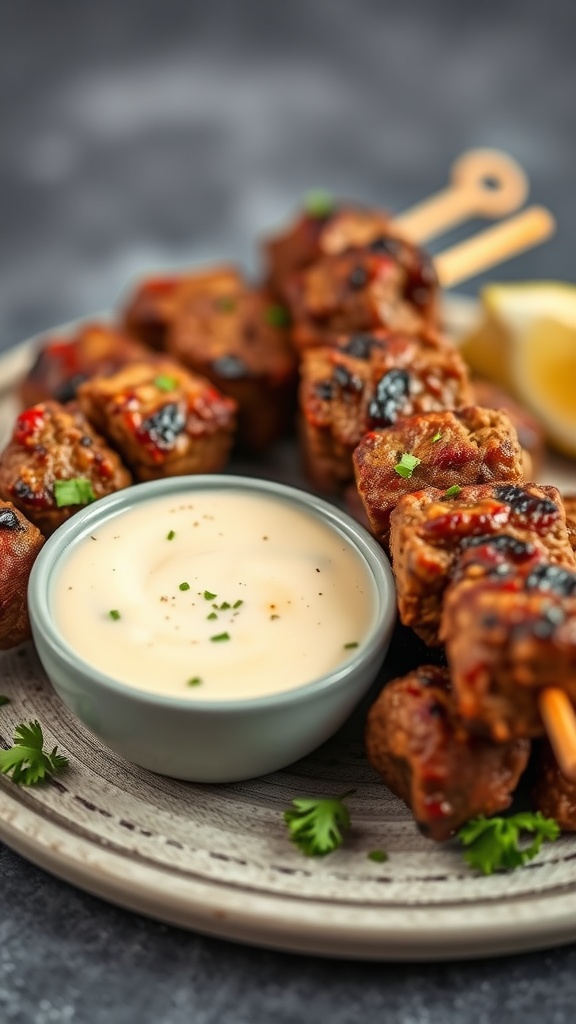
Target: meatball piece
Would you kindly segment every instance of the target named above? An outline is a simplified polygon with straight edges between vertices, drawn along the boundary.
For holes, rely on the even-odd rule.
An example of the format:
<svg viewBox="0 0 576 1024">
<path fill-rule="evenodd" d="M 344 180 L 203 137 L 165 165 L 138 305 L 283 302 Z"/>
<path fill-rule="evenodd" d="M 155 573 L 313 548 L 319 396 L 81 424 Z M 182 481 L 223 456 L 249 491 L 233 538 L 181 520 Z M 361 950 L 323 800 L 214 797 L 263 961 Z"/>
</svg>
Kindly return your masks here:
<svg viewBox="0 0 576 1024">
<path fill-rule="evenodd" d="M 433 486 L 444 492 L 470 484 L 497 481 L 522 482 L 523 474 L 521 450 L 515 430 L 504 413 L 472 406 L 460 410 L 430 413 L 398 420 L 393 426 L 366 434 L 353 455 L 358 490 L 364 504 L 374 534 L 384 545 L 388 544 L 391 513 L 402 495 Z"/>
<path fill-rule="evenodd" d="M 529 478 L 537 476 L 542 468 L 545 451 L 545 436 L 543 428 L 538 419 L 503 390 L 491 382 L 478 378 L 472 380 L 473 401 L 480 406 L 504 411 L 517 431 L 519 442 L 527 457 L 525 468 L 525 476 Z"/>
<path fill-rule="evenodd" d="M 234 436 L 236 404 L 232 399 L 222 395 L 204 378 L 189 373 L 173 361 L 166 358 L 132 364 L 110 377 L 92 379 L 79 387 L 78 399 L 86 415 L 113 443 L 132 470 L 137 480 L 151 480 L 169 475 L 194 474 L 219 471 L 226 463 Z"/>
<path fill-rule="evenodd" d="M 222 264 L 206 269 L 144 279 L 136 288 L 129 300 L 123 314 L 124 329 L 152 348 L 165 351 L 168 343 L 168 337 L 174 321 L 181 291 L 186 292 L 195 288 L 210 295 L 216 305 L 228 311 L 233 308 L 242 284 L 240 275 L 234 265 Z"/>
<path fill-rule="evenodd" d="M 80 410 L 74 406 L 65 407 L 52 400 L 26 409 L 17 417 L 11 440 L 0 457 L 0 498 L 13 503 L 45 535 L 49 535 L 83 505 L 129 485 L 132 478 L 118 456 L 93 429 Z"/>
<path fill-rule="evenodd" d="M 455 570 L 454 580 L 446 590 L 439 636 L 445 645 L 458 712 L 469 728 L 486 733 L 502 743 L 516 737 L 537 737 L 543 733 L 538 701 L 540 690 L 551 685 L 565 690 L 571 700 L 576 701 L 576 570 L 542 560 L 538 554 L 514 564 L 493 545 L 489 544 L 464 551 Z"/>
<path fill-rule="evenodd" d="M 533 806 L 545 816 L 554 819 L 563 831 L 576 831 L 576 783 L 569 780 L 563 775 L 557 763 L 552 749 L 548 741 L 544 740 L 536 744 L 537 749 L 534 766 L 535 781 L 531 794 Z"/>
<path fill-rule="evenodd" d="M 397 239 L 382 236 L 368 246 L 351 248 L 341 253 L 323 257 L 307 269 L 293 276 L 288 285 L 288 303 L 294 324 L 292 337 L 296 347 L 300 352 L 307 348 L 334 344 L 341 335 L 372 331 L 378 327 L 400 332 L 414 333 L 437 323 L 437 282 L 432 262 L 417 248 Z"/>
<path fill-rule="evenodd" d="M 333 204 L 329 202 L 320 204 L 316 210 L 304 210 L 282 231 L 264 241 L 265 270 L 268 286 L 281 300 L 285 300 L 287 283 L 294 272 L 304 269 L 324 255 L 339 253 L 352 246 L 360 246 L 370 243 L 378 237 L 387 235 L 390 227 L 390 216 L 382 211 L 367 209 L 349 204 Z"/>
<path fill-rule="evenodd" d="M 36 527 L 30 523 L 12 503 L 0 501 L 0 649 L 6 649 L 18 645 L 31 636 L 27 605 L 27 585 L 32 566 L 44 542 L 44 538 Z"/>
<path fill-rule="evenodd" d="M 238 273 L 221 274 L 215 273 L 195 280 L 191 278 L 180 289 L 176 311 L 169 334 L 167 345 L 169 352 L 191 370 L 207 377 L 224 393 L 232 397 L 238 404 L 238 428 L 240 444 L 251 451 L 260 451 L 278 438 L 292 421 L 296 398 L 297 365 L 288 330 L 287 312 L 262 291 L 248 287 Z"/>
<path fill-rule="evenodd" d="M 65 403 L 74 398 L 79 384 L 94 375 L 112 373 L 128 363 L 147 356 L 147 351 L 138 341 L 108 324 L 94 322 L 83 325 L 70 338 L 58 337 L 47 340 L 20 386 L 20 394 L 24 404 L 28 406 L 50 399 Z"/>
<path fill-rule="evenodd" d="M 370 334 L 357 334 L 340 340 L 335 346 L 310 349 L 305 352 L 301 364 L 300 403 L 304 462 L 309 476 L 318 489 L 336 491 L 354 478 L 352 453 L 367 430 L 392 424 L 400 417 L 465 405 L 471 400 L 466 367 L 452 345 L 432 333 L 406 335 L 375 331 Z"/>
<path fill-rule="evenodd" d="M 529 756 L 530 742 L 522 739 L 506 744 L 498 744 L 488 739 L 470 734 L 461 724 L 453 710 L 449 677 L 446 670 L 428 665 L 388 684 L 369 711 L 365 736 L 368 760 L 391 790 L 407 804 L 424 834 L 437 841 L 448 840 L 460 826 L 477 815 L 491 815 L 507 808 Z"/>
<path fill-rule="evenodd" d="M 391 516 L 390 548 L 396 581 L 399 611 L 402 622 L 410 626 L 430 645 L 437 644 L 444 592 L 450 580 L 454 564 L 464 549 L 494 540 L 511 561 L 536 554 L 555 563 L 576 567 L 576 562 L 567 531 L 561 498 L 556 488 L 536 485 L 484 484 L 462 488 L 458 494 L 448 499 L 439 489 L 431 488 L 402 496 Z"/>
</svg>

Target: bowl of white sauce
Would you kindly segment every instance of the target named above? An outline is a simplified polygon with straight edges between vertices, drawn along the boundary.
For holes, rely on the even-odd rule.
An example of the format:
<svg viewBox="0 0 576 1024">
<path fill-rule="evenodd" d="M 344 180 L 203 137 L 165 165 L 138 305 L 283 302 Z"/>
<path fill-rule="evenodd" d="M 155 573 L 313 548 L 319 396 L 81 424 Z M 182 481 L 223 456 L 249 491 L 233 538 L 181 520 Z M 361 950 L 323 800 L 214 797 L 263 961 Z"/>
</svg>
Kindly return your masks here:
<svg viewBox="0 0 576 1024">
<path fill-rule="evenodd" d="M 104 744 L 132 762 L 159 773 L 190 781 L 211 782 L 237 781 L 274 771 L 304 756 L 336 732 L 374 681 L 388 647 L 395 618 L 395 592 L 390 566 L 379 546 L 356 521 L 329 503 L 307 493 L 269 481 L 224 475 L 170 477 L 131 487 L 97 501 L 70 519 L 47 541 L 33 567 L 28 594 L 33 637 L 45 671 L 63 702 Z"/>
</svg>

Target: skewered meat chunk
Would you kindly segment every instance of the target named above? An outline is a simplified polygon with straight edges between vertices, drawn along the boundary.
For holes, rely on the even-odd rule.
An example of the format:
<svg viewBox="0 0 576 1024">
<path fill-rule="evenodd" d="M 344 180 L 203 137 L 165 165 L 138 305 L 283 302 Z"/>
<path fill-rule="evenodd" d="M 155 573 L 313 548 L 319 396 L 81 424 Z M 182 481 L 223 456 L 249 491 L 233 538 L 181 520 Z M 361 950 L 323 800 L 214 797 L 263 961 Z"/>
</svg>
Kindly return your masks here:
<svg viewBox="0 0 576 1024">
<path fill-rule="evenodd" d="M 334 344 L 341 335 L 368 332 L 380 328 L 408 333 L 418 332 L 425 326 L 435 326 L 437 321 L 437 282 L 432 262 L 419 249 L 400 240 L 386 236 L 377 239 L 368 246 L 351 248 L 341 253 L 324 257 L 308 268 L 293 276 L 287 286 L 288 302 L 294 325 L 292 335 L 295 346 L 300 351 L 311 347 Z"/>
<path fill-rule="evenodd" d="M 563 495 L 562 499 L 566 515 L 566 523 L 570 542 L 575 554 L 576 552 L 576 495 Z"/>
<path fill-rule="evenodd" d="M 453 710 L 448 671 L 428 665 L 388 684 L 369 711 L 366 728 L 366 744 L 368 760 L 384 780 L 387 786 L 409 806 L 422 833 L 437 841 L 447 840 L 464 822 L 480 814 L 489 816 L 508 807 L 519 779 L 527 764 L 530 742 L 522 739 L 506 744 L 498 744 L 484 737 L 472 735 L 461 724 Z"/>
<path fill-rule="evenodd" d="M 392 427 L 367 433 L 355 450 L 353 458 L 358 489 L 367 513 L 373 534 L 387 547 L 390 527 L 390 515 L 402 495 L 433 486 L 444 492 L 453 487 L 496 481 L 516 483 L 523 481 L 522 455 L 515 430 L 504 413 L 473 406 L 454 411 L 436 412 L 399 419 Z M 395 470 L 405 453 L 420 461 L 412 470 Z"/>
<path fill-rule="evenodd" d="M 49 535 L 83 505 L 129 485 L 132 478 L 118 456 L 94 430 L 81 411 L 75 406 L 64 407 L 52 400 L 34 406 L 22 412 L 17 419 L 11 439 L 0 458 L 0 498 L 12 502 L 45 535 Z"/>
<path fill-rule="evenodd" d="M 290 341 L 286 309 L 274 303 L 266 293 L 248 287 L 239 274 L 232 270 L 217 270 L 212 273 L 189 278 L 181 285 L 167 341 L 168 351 L 191 370 L 207 377 L 224 393 L 235 399 L 239 409 L 239 440 L 247 449 L 262 450 L 284 432 L 291 421 L 295 402 L 297 371 L 296 357 Z"/>
<path fill-rule="evenodd" d="M 79 401 L 87 417 L 110 439 L 140 482 L 169 475 L 192 474 L 218 471 L 225 465 L 233 440 L 236 404 L 231 398 L 222 395 L 205 378 L 189 373 L 174 361 L 165 358 L 132 364 L 111 377 L 95 378 L 81 385 L 78 394 Z"/>
<path fill-rule="evenodd" d="M 563 775 L 558 765 L 551 746 L 547 740 L 538 741 L 534 769 L 535 782 L 531 792 L 532 802 L 536 810 L 540 811 L 545 817 L 554 818 L 563 831 L 576 831 L 576 783 L 569 780 Z"/>
<path fill-rule="evenodd" d="M 535 737 L 544 733 L 538 706 L 539 691 L 551 685 L 564 689 L 572 701 L 576 701 L 576 570 L 552 563 L 527 550 L 513 561 L 493 543 L 466 550 L 459 560 L 453 581 L 446 590 L 439 636 L 445 645 L 458 712 L 470 728 L 490 735 L 500 742 L 516 737 Z"/>
<path fill-rule="evenodd" d="M 515 551 L 526 551 L 559 564 L 576 567 L 576 562 L 567 531 L 561 498 L 557 488 L 533 484 L 517 485 L 497 483 L 465 487 L 454 497 L 446 498 L 440 490 L 433 488 L 402 496 L 391 516 L 390 546 L 397 587 L 399 613 L 403 623 L 410 626 L 430 645 L 437 644 L 443 597 L 456 561 L 464 549 L 492 541 L 513 561 Z"/>
<path fill-rule="evenodd" d="M 392 424 L 400 417 L 469 404 L 470 396 L 466 366 L 452 345 L 431 332 L 409 335 L 375 331 L 369 334 L 356 334 L 341 340 L 334 346 L 309 349 L 302 356 L 300 398 L 303 450 L 308 475 L 319 490 L 336 491 L 354 477 L 352 453 L 367 430 Z"/>
<path fill-rule="evenodd" d="M 527 457 L 525 463 L 525 477 L 529 479 L 537 476 L 542 467 L 545 450 L 545 436 L 543 428 L 538 419 L 503 390 L 491 382 L 480 378 L 472 379 L 473 400 L 475 404 L 488 408 L 501 410 L 506 413 L 517 432 L 520 445 Z"/>
<path fill-rule="evenodd" d="M 385 211 L 372 210 L 349 204 L 323 204 L 315 211 L 303 210 L 283 231 L 264 240 L 265 271 L 269 288 L 282 299 L 286 299 L 286 285 L 293 273 L 309 266 L 323 256 L 341 252 L 353 246 L 360 246 L 370 243 L 380 236 L 386 236 L 390 229 L 390 217 Z"/>
<path fill-rule="evenodd" d="M 65 403 L 74 398 L 79 384 L 95 374 L 110 374 L 130 362 L 147 357 L 147 350 L 135 339 L 107 324 L 95 322 L 83 325 L 71 336 L 48 339 L 41 349 L 33 365 L 21 384 L 19 392 L 26 407 L 50 399 Z"/>
<path fill-rule="evenodd" d="M 6 649 L 18 645 L 31 636 L 27 605 L 27 587 L 31 568 L 44 542 L 44 538 L 36 527 L 26 519 L 12 503 L 0 501 L 0 649 Z"/>
<path fill-rule="evenodd" d="M 176 314 L 181 294 L 197 293 L 206 297 L 209 310 L 212 305 L 223 312 L 231 312 L 245 286 L 238 271 L 233 265 L 221 264 L 212 267 L 145 279 L 139 284 L 130 298 L 123 315 L 124 329 L 154 349 L 166 350 L 169 336 Z"/>
</svg>

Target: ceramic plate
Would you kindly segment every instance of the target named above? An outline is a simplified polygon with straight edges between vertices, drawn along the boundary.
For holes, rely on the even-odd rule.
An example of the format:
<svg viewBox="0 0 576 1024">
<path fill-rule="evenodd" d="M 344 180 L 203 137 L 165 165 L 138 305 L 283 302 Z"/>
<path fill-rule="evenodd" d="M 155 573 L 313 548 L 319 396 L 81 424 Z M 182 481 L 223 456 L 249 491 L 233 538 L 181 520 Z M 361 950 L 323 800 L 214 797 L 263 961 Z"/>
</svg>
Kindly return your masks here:
<svg viewBox="0 0 576 1024">
<path fill-rule="evenodd" d="M 83 889 L 128 908 L 180 926 L 239 941 L 307 953 L 378 959 L 431 959 L 480 956 L 545 947 L 576 939 L 576 837 L 566 836 L 544 848 L 539 858 L 518 872 L 483 878 L 468 870 L 456 845 L 437 846 L 421 837 L 404 805 L 390 794 L 365 762 L 362 746 L 362 708 L 326 746 L 283 771 L 253 781 L 223 786 L 196 785 L 162 778 L 128 764 L 106 749 L 73 718 L 49 686 L 31 644 L 0 655 L 1 689 L 12 701 L 0 711 L 0 744 L 8 746 L 15 724 L 35 717 L 42 723 L 48 743 L 57 744 L 71 759 L 68 773 L 44 786 L 24 790 L 0 776 L 0 839 L 30 860 Z M 354 788 L 349 804 L 354 825 L 344 848 L 324 859 L 305 859 L 288 840 L 281 814 L 293 797 L 335 795 Z M 0 435 L 7 431 L 16 407 L 10 388 L 29 361 L 33 343 L 0 358 L 0 380 L 6 389 L 0 399 Z M 295 452 L 281 448 L 268 463 L 233 468 L 298 482 Z M 560 461 L 551 464 L 545 481 L 576 486 L 576 468 Z M 469 318 L 471 310 L 458 304 L 450 308 L 453 323 Z M 378 864 L 367 858 L 368 851 L 382 848 L 388 852 L 388 862 Z"/>
</svg>

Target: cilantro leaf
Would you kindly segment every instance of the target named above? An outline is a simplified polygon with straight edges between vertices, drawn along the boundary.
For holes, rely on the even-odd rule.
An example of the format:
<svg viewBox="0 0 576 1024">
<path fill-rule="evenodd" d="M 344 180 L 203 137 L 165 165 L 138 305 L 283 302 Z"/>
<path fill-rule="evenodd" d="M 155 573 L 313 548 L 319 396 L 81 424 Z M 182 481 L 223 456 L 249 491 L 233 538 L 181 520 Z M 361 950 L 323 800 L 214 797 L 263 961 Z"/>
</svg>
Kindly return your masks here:
<svg viewBox="0 0 576 1024">
<path fill-rule="evenodd" d="M 178 380 L 173 376 L 166 374 L 161 374 L 155 377 L 153 382 L 157 389 L 163 392 L 168 393 L 175 390 L 178 386 Z"/>
<path fill-rule="evenodd" d="M 337 849 L 343 842 L 342 830 L 350 827 L 349 811 L 343 802 L 346 797 L 352 794 L 353 790 L 337 798 L 319 799 L 297 798 L 292 801 L 292 806 L 284 812 L 284 819 L 287 825 L 291 839 L 306 856 L 323 856 Z"/>
<path fill-rule="evenodd" d="M 53 491 L 57 508 L 75 505 L 86 505 L 96 500 L 96 496 L 93 490 L 91 482 L 85 478 L 80 477 L 64 480 L 54 480 Z"/>
<path fill-rule="evenodd" d="M 400 476 L 406 479 L 411 478 L 413 471 L 421 462 L 419 458 L 409 453 L 403 453 L 398 464 L 394 465 L 394 471 Z"/>
<path fill-rule="evenodd" d="M 539 853 L 544 841 L 554 841 L 560 836 L 560 829 L 556 821 L 545 817 L 540 813 L 522 812 L 508 818 L 500 817 L 488 818 L 481 816 L 464 824 L 458 832 L 458 839 L 465 848 L 463 855 L 469 866 L 487 875 L 499 870 L 512 870 L 525 864 Z M 528 846 L 519 844 L 522 833 L 530 833 L 535 837 Z"/>
<path fill-rule="evenodd" d="M 315 189 L 308 192 L 304 198 L 304 207 L 307 213 L 314 218 L 323 219 L 327 218 L 334 210 L 335 204 L 332 196 L 326 189 Z"/>
<path fill-rule="evenodd" d="M 36 720 L 26 724 L 22 724 L 16 727 L 14 737 L 14 745 L 7 750 L 0 750 L 0 774 L 11 776 L 13 782 L 20 785 L 34 785 L 50 776 L 58 774 L 68 766 L 68 758 L 58 753 L 58 748 L 54 747 L 49 753 L 43 750 L 44 740 L 41 726 Z"/>
</svg>

